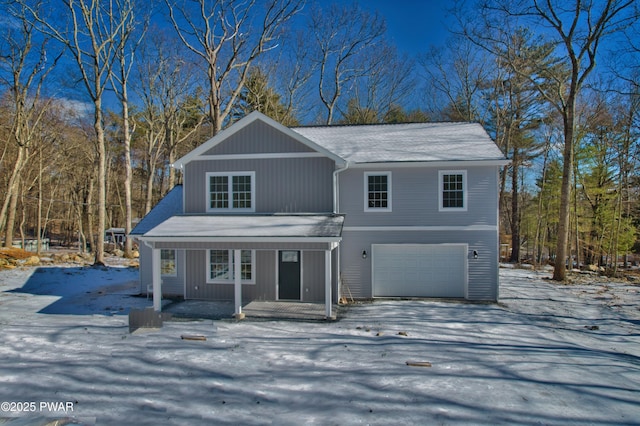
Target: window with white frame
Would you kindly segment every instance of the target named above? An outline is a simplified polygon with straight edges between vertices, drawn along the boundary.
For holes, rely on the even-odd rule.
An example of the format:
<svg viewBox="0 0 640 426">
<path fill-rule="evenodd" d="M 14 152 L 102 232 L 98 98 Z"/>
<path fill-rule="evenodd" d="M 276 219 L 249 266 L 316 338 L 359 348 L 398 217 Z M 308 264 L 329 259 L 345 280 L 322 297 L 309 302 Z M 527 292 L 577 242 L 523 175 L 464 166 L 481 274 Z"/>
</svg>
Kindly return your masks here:
<svg viewBox="0 0 640 426">
<path fill-rule="evenodd" d="M 391 193 L 391 172 L 366 172 L 364 181 L 365 211 L 391 211 L 392 204 Z"/>
<path fill-rule="evenodd" d="M 255 172 L 237 172 L 233 173 L 206 173 L 207 185 L 207 212 L 238 211 L 252 212 L 255 211 L 254 199 L 255 199 Z"/>
<path fill-rule="evenodd" d="M 212 283 L 234 283 L 235 260 L 233 250 L 208 250 L 207 277 L 207 282 Z M 241 273 L 241 282 L 247 284 L 251 284 L 255 283 L 255 251 L 251 250 L 241 250 L 241 263 L 240 267 Z"/>
<path fill-rule="evenodd" d="M 161 249 L 161 276 L 177 276 L 176 257 L 176 251 L 169 249 Z"/>
<path fill-rule="evenodd" d="M 458 170 L 454 171 L 439 171 L 439 211 L 467 211 L 467 199 L 466 182 L 467 178 L 465 170 Z"/>
</svg>

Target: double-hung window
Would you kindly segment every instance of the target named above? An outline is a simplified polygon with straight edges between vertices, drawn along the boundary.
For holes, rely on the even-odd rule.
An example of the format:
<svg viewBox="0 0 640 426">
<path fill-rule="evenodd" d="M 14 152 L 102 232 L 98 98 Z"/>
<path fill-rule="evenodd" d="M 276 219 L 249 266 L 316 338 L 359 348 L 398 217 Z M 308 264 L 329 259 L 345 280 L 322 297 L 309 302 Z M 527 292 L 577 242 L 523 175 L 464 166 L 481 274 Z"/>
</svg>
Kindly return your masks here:
<svg viewBox="0 0 640 426">
<path fill-rule="evenodd" d="M 454 171 L 439 171 L 439 211 L 467 211 L 467 197 L 466 182 L 467 180 L 466 171 L 462 170 L 458 170 Z"/>
<path fill-rule="evenodd" d="M 240 212 L 255 212 L 255 172 L 235 172 L 233 173 L 206 173 L 207 185 L 207 212 L 223 212 L 227 211 Z"/>
<path fill-rule="evenodd" d="M 391 172 L 366 172 L 364 182 L 365 211 L 392 211 L 391 187 Z"/>
<path fill-rule="evenodd" d="M 233 250 L 208 250 L 207 282 L 212 283 L 234 283 L 235 261 Z M 255 284 L 255 251 L 249 250 L 241 250 L 241 263 L 240 267 L 241 273 L 241 282 L 247 284 Z"/>
<path fill-rule="evenodd" d="M 177 276 L 176 259 L 176 251 L 171 249 L 161 249 L 161 276 Z"/>
</svg>

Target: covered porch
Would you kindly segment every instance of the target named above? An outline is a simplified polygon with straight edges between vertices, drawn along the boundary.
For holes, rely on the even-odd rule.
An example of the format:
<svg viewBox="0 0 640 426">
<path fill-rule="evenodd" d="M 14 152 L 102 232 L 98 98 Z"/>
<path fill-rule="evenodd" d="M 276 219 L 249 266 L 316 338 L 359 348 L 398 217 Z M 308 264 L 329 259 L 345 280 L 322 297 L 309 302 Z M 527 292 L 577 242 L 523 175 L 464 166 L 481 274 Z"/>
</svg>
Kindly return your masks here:
<svg viewBox="0 0 640 426">
<path fill-rule="evenodd" d="M 277 317 L 325 319 L 335 318 L 334 304 L 337 300 L 339 267 L 336 253 L 339 248 L 344 217 L 340 215 L 277 215 L 205 216 L 183 215 L 171 217 L 146 233 L 139 238 L 151 250 L 152 284 L 154 309 L 160 312 L 162 295 L 161 264 L 161 250 L 184 250 L 186 260 L 183 266 L 187 272 L 184 285 L 185 300 L 233 300 L 233 316 L 240 319 L 249 314 L 253 317 L 268 317 L 270 309 Z M 297 262 L 299 293 L 282 292 L 286 284 L 290 262 Z M 315 295 L 310 300 L 306 295 Z"/>
</svg>

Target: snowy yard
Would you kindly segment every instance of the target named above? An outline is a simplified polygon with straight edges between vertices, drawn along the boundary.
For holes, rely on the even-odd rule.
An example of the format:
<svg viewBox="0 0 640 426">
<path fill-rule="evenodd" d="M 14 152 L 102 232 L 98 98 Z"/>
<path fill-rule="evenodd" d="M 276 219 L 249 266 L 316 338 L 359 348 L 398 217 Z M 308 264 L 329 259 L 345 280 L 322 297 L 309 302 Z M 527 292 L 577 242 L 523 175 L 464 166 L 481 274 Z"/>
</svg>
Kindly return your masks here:
<svg viewBox="0 0 640 426">
<path fill-rule="evenodd" d="M 146 298 L 132 297 L 138 270 L 126 268 L 54 268 L 0 271 L 0 385 L 1 419 L 18 415 L 7 410 L 19 408 L 28 412 L 7 424 L 44 424 L 51 418 L 69 418 L 84 424 L 340 424 L 601 424 L 640 424 L 640 285 L 602 282 L 577 285 L 559 285 L 543 279 L 551 273 L 502 268 L 500 304 L 477 304 L 436 301 L 381 301 L 349 307 L 341 320 L 331 323 L 272 321 L 167 321 L 161 330 L 129 334 L 127 309 L 152 305 Z M 180 340 L 183 334 L 206 336 L 206 341 Z M 429 362 L 431 367 L 408 366 L 406 361 Z"/>
</svg>

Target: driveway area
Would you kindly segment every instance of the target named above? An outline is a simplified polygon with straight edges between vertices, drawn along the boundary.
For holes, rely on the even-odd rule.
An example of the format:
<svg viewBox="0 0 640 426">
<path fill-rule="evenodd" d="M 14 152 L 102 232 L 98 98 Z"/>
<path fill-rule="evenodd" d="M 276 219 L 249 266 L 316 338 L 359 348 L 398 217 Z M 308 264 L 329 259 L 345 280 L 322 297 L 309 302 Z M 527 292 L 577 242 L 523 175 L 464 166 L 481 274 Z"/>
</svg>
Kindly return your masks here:
<svg viewBox="0 0 640 426">
<path fill-rule="evenodd" d="M 345 309 L 339 322 L 197 320 L 165 322 L 161 329 L 129 334 L 127 309 L 152 305 L 146 298 L 134 297 L 137 271 L 129 268 L 40 268 L 0 272 L 0 422 L 43 425 L 55 419 L 83 424 L 215 424 L 342 425 L 361 424 L 586 425 L 640 424 L 640 287 L 632 282 L 611 282 L 593 277 L 580 284 L 564 285 L 549 281 L 550 272 L 510 269 L 501 269 L 501 300 L 497 305 L 427 300 L 388 300 L 353 305 Z"/>
</svg>

